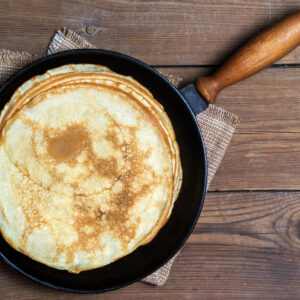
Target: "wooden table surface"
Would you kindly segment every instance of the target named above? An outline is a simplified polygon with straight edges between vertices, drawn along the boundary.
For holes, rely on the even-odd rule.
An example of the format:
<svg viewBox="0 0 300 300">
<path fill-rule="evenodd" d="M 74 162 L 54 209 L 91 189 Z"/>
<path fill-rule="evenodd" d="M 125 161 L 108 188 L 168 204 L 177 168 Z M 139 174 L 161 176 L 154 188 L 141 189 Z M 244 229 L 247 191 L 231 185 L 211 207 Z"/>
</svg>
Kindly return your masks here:
<svg viewBox="0 0 300 300">
<path fill-rule="evenodd" d="M 276 64 L 254 76 L 223 91 L 218 98 L 218 105 L 240 116 L 241 120 L 230 146 L 209 190 L 199 222 L 175 263 L 168 281 L 163 287 L 155 287 L 142 283 L 136 283 L 120 290 L 99 295 L 74 295 L 55 291 L 30 281 L 0 260 L 0 299 L 7 299 L 216 299 L 300 299 L 300 47 Z M 183 82 L 190 82 L 200 74 L 207 74 L 217 67 L 231 52 L 263 27 L 300 8 L 300 1 L 225 0 L 153 1 L 113 1 L 79 0 L 0 1 L 0 47 L 42 54 L 55 30 L 64 26 L 74 30 L 99 48 L 119 51 L 138 58 L 149 64 L 184 78 Z"/>
</svg>

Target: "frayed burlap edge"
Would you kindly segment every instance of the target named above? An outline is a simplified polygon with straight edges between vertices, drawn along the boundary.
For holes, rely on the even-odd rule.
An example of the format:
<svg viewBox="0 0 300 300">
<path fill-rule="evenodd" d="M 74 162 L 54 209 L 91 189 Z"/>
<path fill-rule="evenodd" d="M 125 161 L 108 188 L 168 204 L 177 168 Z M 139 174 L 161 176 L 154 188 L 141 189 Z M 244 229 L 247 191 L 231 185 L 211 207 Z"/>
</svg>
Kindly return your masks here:
<svg viewBox="0 0 300 300">
<path fill-rule="evenodd" d="M 4 82 L 6 80 L 13 74 L 19 70 L 21 68 L 37 59 L 39 57 L 36 55 L 25 52 L 20 52 L 4 49 L 0 49 L 0 83 Z"/>
<path fill-rule="evenodd" d="M 30 63 L 38 58 L 38 56 L 34 54 L 32 54 L 25 52 L 21 52 L 10 50 L 4 49 L 0 49 L 0 65 L 10 66 L 16 68 L 24 66 Z"/>
<path fill-rule="evenodd" d="M 90 43 L 73 31 L 69 29 L 65 28 L 61 28 L 63 29 L 59 30 L 55 33 L 48 46 L 47 53 L 47 55 L 53 54 L 59 52 L 72 49 L 91 48 L 91 49 L 96 47 Z"/>
</svg>

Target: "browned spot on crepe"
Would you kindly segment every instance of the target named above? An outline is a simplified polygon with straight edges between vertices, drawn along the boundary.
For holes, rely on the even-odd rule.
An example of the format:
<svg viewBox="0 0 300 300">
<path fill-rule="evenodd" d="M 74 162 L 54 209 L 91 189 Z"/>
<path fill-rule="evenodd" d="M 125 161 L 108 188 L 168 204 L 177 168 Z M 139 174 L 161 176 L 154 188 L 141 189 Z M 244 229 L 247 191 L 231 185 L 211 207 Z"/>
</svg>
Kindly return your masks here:
<svg viewBox="0 0 300 300">
<path fill-rule="evenodd" d="M 64 131 L 60 132 L 61 131 L 55 132 L 55 136 L 49 136 L 48 132 L 45 133 L 45 137 L 47 141 L 48 145 L 47 149 L 50 156 L 54 159 L 59 162 L 63 162 L 75 159 L 86 146 L 89 140 L 88 134 L 86 130 L 83 126 L 76 124 L 77 125 L 72 125 L 66 128 Z"/>
</svg>

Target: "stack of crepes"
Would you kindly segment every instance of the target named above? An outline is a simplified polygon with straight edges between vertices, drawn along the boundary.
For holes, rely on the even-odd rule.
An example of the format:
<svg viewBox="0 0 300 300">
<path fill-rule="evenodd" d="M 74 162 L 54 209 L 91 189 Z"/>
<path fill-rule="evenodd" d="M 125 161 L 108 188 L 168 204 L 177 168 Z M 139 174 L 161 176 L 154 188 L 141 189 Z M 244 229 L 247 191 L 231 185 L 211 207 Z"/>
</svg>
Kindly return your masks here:
<svg viewBox="0 0 300 300">
<path fill-rule="evenodd" d="M 0 227 L 2 235 L 11 246 L 35 260 L 57 269 L 63 269 L 75 273 L 106 265 L 132 252 L 139 246 L 151 241 L 169 218 L 181 186 L 182 173 L 178 147 L 170 120 L 162 107 L 147 89 L 132 78 L 118 74 L 103 66 L 87 64 L 74 64 L 62 66 L 32 78 L 19 87 L 2 111 L 0 118 Z"/>
</svg>

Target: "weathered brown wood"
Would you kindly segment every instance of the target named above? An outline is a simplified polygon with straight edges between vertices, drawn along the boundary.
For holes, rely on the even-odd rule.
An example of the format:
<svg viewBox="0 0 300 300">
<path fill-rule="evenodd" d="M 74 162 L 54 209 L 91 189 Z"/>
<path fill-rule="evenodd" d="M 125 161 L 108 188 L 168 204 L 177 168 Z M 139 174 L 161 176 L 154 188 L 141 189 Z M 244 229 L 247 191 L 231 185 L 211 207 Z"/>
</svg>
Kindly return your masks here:
<svg viewBox="0 0 300 300">
<path fill-rule="evenodd" d="M 1 0 L 0 5 L 0 47 L 39 53 L 44 51 L 53 32 L 64 25 L 83 35 L 98 47 L 122 52 L 136 57 L 145 61 L 150 64 L 159 65 L 218 64 L 235 49 L 267 25 L 290 13 L 300 9 L 300 2 L 291 0 L 253 1 L 234 1 L 230 0 L 214 1 L 207 0 L 195 1 L 190 0 L 172 1 L 107 1 L 87 0 L 66 1 L 54 0 L 50 1 L 30 0 L 19 0 L 7 1 Z M 300 49 L 297 49 L 281 61 L 281 63 L 299 63 Z"/>
<path fill-rule="evenodd" d="M 300 212 L 300 192 L 263 192 L 258 193 L 208 193 L 202 214 L 195 230 L 174 265 L 169 279 L 164 287 L 153 287 L 142 283 L 138 283 L 120 290 L 100 295 L 85 296 L 86 299 L 142 299 L 187 299 L 299 299 L 300 289 Z M 53 291 L 26 279 L 0 261 L 0 294 L 3 299 L 54 299 L 80 299 L 84 296 L 74 295 Z"/>
<path fill-rule="evenodd" d="M 238 115 L 241 120 L 235 133 L 300 133 L 300 68 L 274 68 L 270 67 L 247 79 L 223 90 L 220 94 L 216 104 L 217 105 Z M 199 76 L 207 75 L 212 73 L 215 69 L 202 67 L 200 68 L 159 68 L 159 70 L 169 74 L 173 74 L 182 78 L 180 85 L 182 87 L 192 82 Z"/>
<path fill-rule="evenodd" d="M 209 190 L 287 190 L 300 189 L 300 91 L 299 87 L 300 77 L 300 68 L 269 68 L 248 79 L 226 89 L 220 93 L 217 104 L 240 116 L 241 120 L 229 148 Z M 176 68 L 168 69 L 162 68 L 164 72 L 175 74 L 184 78 L 181 86 L 193 81 L 197 76 L 208 74 L 214 70 L 203 68 Z"/>
<path fill-rule="evenodd" d="M 300 178 L 300 133 L 259 133 L 253 134 L 237 134 L 233 139 L 229 150 L 218 171 L 209 190 L 299 190 L 300 186 L 299 178 Z"/>
<path fill-rule="evenodd" d="M 39 285 L 25 278 L 0 260 L 0 299 L 7 299 L 205 299 L 300 299 L 300 238 L 299 192 L 222 192 L 208 194 L 200 221 L 174 266 L 168 281 L 164 287 L 155 287 L 140 283 L 107 294 L 84 296 L 57 292 Z M 291 0 L 255 1 L 234 1 L 230 0 L 212 1 L 98 1 L 94 0 L 58 1 L 19 0 L 15 1 L 0 1 L 0 47 L 42 53 L 45 49 L 53 32 L 63 26 L 73 29 L 98 47 L 122 52 L 136 57 L 152 65 L 201 65 L 218 64 L 249 38 L 267 25 L 300 8 L 300 2 Z M 239 115 L 241 120 L 229 149 L 209 190 L 291 190 L 300 189 L 300 92 L 299 88 L 300 68 L 270 68 L 221 92 L 217 104 Z M 171 68 L 164 71 L 183 76 L 185 83 L 190 82 L 200 75 L 207 75 L 213 69 L 201 68 Z M 278 63 L 300 63 L 300 47 Z"/>
</svg>

